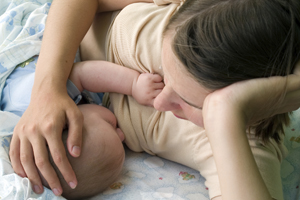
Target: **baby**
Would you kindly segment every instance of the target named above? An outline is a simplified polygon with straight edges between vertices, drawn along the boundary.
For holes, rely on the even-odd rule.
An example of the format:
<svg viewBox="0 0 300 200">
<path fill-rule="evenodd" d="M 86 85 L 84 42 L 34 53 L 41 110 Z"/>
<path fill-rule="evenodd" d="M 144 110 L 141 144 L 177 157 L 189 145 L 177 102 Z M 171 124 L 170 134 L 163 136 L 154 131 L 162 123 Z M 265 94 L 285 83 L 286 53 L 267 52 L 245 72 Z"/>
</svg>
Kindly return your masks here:
<svg viewBox="0 0 300 200">
<path fill-rule="evenodd" d="M 82 142 L 83 142 L 81 155 L 77 158 L 75 158 L 66 151 L 67 156 L 72 167 L 76 175 L 78 182 L 76 189 L 71 189 L 52 160 L 51 154 L 49 152 L 50 158 L 50 162 L 54 168 L 62 185 L 63 192 L 62 196 L 68 199 L 81 199 L 93 196 L 103 191 L 116 180 L 121 171 L 123 163 L 125 157 L 124 150 L 122 143 L 124 136 L 122 131 L 116 127 L 117 123 L 116 119 L 113 113 L 105 107 L 95 105 L 86 104 L 78 106 L 82 112 L 84 116 L 84 121 L 83 138 Z M 68 130 L 63 130 L 62 139 L 64 143 L 65 149 L 67 149 L 66 142 L 68 134 Z M 100 115 L 94 116 L 87 114 L 90 109 L 97 109 L 99 114 Z M 91 128 L 88 124 L 97 121 L 98 127 Z M 41 175 L 43 185 L 49 188 L 48 184 Z M 91 148 L 96 154 L 89 154 L 86 152 L 91 152 Z"/>
<path fill-rule="evenodd" d="M 116 180 L 121 171 L 125 156 L 122 142 L 125 138 L 123 132 L 117 126 L 117 121 L 115 115 L 108 109 L 102 106 L 93 104 L 82 104 L 83 98 L 81 93 L 85 90 L 96 93 L 105 92 L 115 92 L 133 96 L 137 102 L 143 105 L 153 106 L 154 99 L 160 92 L 164 86 L 162 79 L 159 75 L 155 74 L 145 73 L 141 74 L 138 72 L 119 65 L 103 61 L 88 61 L 75 63 L 67 84 L 67 90 L 70 97 L 71 97 L 78 106 L 84 116 L 81 155 L 77 158 L 72 157 L 66 150 L 66 154 L 78 180 L 78 184 L 75 189 L 71 189 L 60 173 L 53 160 L 49 151 L 50 161 L 55 170 L 62 185 L 63 192 L 63 196 L 69 199 L 81 199 L 96 195 L 105 189 Z M 30 96 L 34 78 L 35 67 L 38 57 L 36 56 L 17 67 L 7 80 L 2 94 L 1 109 L 12 112 L 20 116 L 24 113 L 30 100 Z M 66 144 L 68 133 L 67 128 L 63 131 L 62 137 L 66 149 Z M 49 188 L 50 187 L 41 174 L 43 185 Z M 92 150 L 98 153 L 92 154 L 87 154 Z M 89 112 L 92 110 L 98 112 Z M 89 92 L 84 94 L 90 94 Z"/>
</svg>

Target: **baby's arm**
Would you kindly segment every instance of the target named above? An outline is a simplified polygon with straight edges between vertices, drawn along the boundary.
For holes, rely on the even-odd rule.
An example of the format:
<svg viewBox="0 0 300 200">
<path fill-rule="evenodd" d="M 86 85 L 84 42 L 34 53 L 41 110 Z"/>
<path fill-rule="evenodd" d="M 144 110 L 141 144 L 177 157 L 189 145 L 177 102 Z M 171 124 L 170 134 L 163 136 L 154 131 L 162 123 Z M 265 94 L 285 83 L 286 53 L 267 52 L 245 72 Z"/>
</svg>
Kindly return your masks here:
<svg viewBox="0 0 300 200">
<path fill-rule="evenodd" d="M 155 98 L 161 91 L 164 86 L 161 75 L 155 74 L 145 73 L 141 74 L 136 71 L 110 62 L 104 61 L 86 61 L 84 62 L 75 63 L 72 71 L 69 78 L 77 87 L 81 92 L 85 89 L 92 92 L 112 92 L 124 94 L 133 96 L 137 102 L 143 105 L 153 106 L 153 101 Z"/>
</svg>

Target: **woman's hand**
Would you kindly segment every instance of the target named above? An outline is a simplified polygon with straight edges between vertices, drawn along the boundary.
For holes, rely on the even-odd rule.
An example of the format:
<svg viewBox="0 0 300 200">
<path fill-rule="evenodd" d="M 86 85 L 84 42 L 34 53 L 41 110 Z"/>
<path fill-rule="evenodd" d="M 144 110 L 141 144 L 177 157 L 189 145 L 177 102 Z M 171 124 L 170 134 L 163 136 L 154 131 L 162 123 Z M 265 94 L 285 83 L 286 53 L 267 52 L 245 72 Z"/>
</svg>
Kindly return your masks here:
<svg viewBox="0 0 300 200">
<path fill-rule="evenodd" d="M 12 165 L 15 172 L 22 177 L 28 177 L 32 184 L 33 190 L 37 193 L 43 193 L 43 188 L 40 177 L 39 172 L 44 176 L 55 195 L 62 195 L 62 189 L 56 173 L 50 163 L 48 157 L 48 153 L 46 145 L 48 145 L 54 161 L 64 178 L 71 188 L 75 188 L 77 184 L 76 176 L 67 158 L 63 143 L 61 138 L 63 129 L 67 123 L 70 131 L 67 142 L 68 150 L 72 156 L 77 157 L 80 155 L 83 118 L 81 113 L 73 101 L 69 97 L 66 91 L 54 91 L 50 89 L 39 92 L 32 96 L 31 102 L 29 106 L 15 128 L 14 131 L 10 148 L 10 156 Z"/>
<path fill-rule="evenodd" d="M 300 62 L 298 62 L 293 74 L 283 77 L 278 76 L 266 78 L 261 78 L 238 82 L 209 94 L 205 100 L 204 107 L 204 115 L 213 115 L 210 110 L 214 109 L 218 105 L 218 107 L 230 106 L 235 109 L 239 109 L 245 118 L 247 125 L 251 124 L 265 118 L 278 114 L 294 111 L 300 107 Z"/>
<path fill-rule="evenodd" d="M 278 77 L 262 78 L 244 81 L 233 84 L 225 88 L 210 93 L 205 99 L 203 107 L 203 121 L 206 132 L 211 145 L 219 176 L 222 193 L 222 199 L 250 199 L 261 200 L 272 199 L 260 174 L 252 154 L 247 137 L 245 133 L 248 125 L 259 120 L 270 117 L 276 114 L 289 112 L 298 109 L 300 105 L 300 63 L 298 63 L 294 73 L 285 77 Z M 245 195 L 251 191 L 252 196 Z"/>
<path fill-rule="evenodd" d="M 244 106 L 248 104 L 248 99 L 246 96 L 247 86 L 255 86 L 257 82 L 250 82 L 242 87 L 243 82 L 239 85 L 234 84 L 225 88 L 211 93 L 205 99 L 203 109 L 203 122 L 209 142 L 211 146 L 219 177 L 222 194 L 222 199 L 226 200 L 229 199 L 260 200 L 272 199 L 265 184 L 260 174 L 249 145 L 246 132 L 248 121 L 248 112 L 251 111 L 250 104 L 248 108 Z M 235 92 L 234 89 L 240 89 Z M 250 87 L 247 91 L 251 91 Z M 247 195 L 251 191 L 251 195 Z M 258 106 L 252 109 L 256 109 Z"/>
<path fill-rule="evenodd" d="M 210 93 L 205 99 L 202 112 L 204 126 L 211 146 L 218 171 L 222 193 L 222 199 L 247 199 L 251 200 L 266 199 L 272 199 L 260 174 L 252 154 L 246 134 L 247 126 L 262 119 L 270 117 L 277 114 L 289 112 L 298 109 L 300 105 L 300 63 L 298 63 L 294 73 L 285 77 L 277 77 L 261 78 L 238 82 L 227 87 Z M 245 195 L 251 191 L 252 196 Z"/>
</svg>

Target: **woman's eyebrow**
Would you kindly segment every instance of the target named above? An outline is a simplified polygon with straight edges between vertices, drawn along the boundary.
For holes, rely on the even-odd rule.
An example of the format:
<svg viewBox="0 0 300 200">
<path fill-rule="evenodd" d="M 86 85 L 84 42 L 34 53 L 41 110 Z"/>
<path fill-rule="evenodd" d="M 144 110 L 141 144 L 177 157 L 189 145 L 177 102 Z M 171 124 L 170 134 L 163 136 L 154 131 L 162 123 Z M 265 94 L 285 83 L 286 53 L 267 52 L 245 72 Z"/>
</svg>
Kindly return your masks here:
<svg viewBox="0 0 300 200">
<path fill-rule="evenodd" d="M 189 102 L 180 96 L 178 95 L 184 102 L 193 107 L 198 109 L 202 110 L 202 107 L 200 107 Z"/>
</svg>

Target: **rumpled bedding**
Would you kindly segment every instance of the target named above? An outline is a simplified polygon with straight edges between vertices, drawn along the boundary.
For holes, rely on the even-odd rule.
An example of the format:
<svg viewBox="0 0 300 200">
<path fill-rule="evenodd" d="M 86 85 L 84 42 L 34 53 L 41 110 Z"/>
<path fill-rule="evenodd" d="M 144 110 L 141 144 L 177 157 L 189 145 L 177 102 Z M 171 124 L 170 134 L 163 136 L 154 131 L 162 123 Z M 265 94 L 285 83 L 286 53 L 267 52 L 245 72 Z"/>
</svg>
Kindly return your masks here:
<svg viewBox="0 0 300 200">
<path fill-rule="evenodd" d="M 128 199 L 143 199 L 147 200 L 158 199 L 168 199 L 177 200 L 186 199 L 191 200 L 195 199 L 200 200 L 205 200 L 209 199 L 207 189 L 204 184 L 204 179 L 197 171 L 173 162 L 144 153 L 134 153 L 126 148 L 126 158 L 123 170 L 119 179 L 104 192 L 90 199 L 92 200 L 105 199 L 111 200 Z M 46 20 L 52 0 L 0 0 L 0 100 L 3 87 L 6 79 L 16 66 L 34 56 L 39 54 Z M 8 156 L 9 146 L 13 130 L 19 119 L 19 117 L 12 113 L 0 111 L 0 199 L 11 200 L 33 199 L 48 200 L 65 199 L 62 197 L 56 197 L 47 187 L 42 195 L 38 195 L 33 192 L 28 178 L 22 178 L 14 173 Z M 299 184 L 300 180 L 300 110 L 297 110 L 292 116 L 292 124 L 286 128 L 286 136 L 284 142 L 289 151 L 288 156 L 283 160 L 281 174 L 285 200 L 300 200 Z"/>
</svg>

